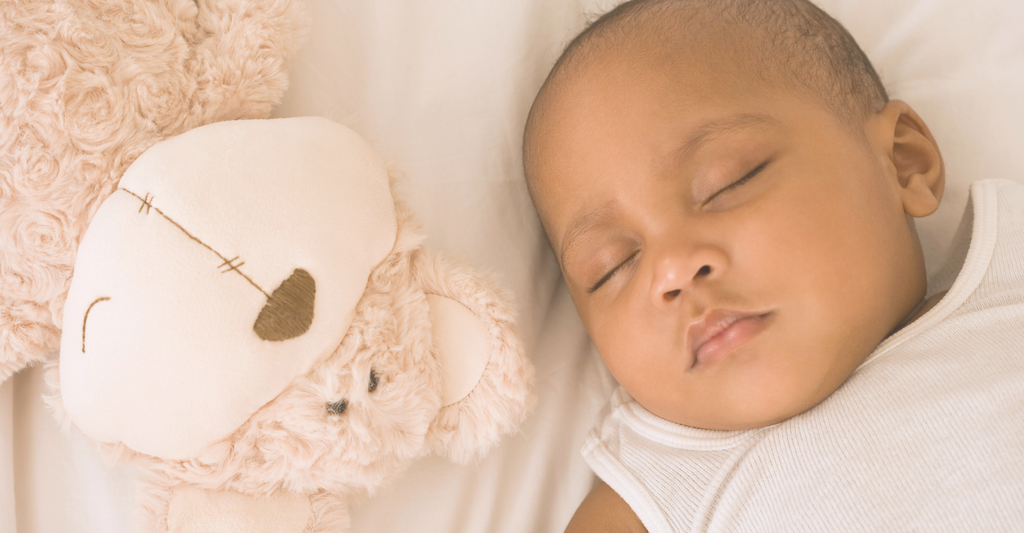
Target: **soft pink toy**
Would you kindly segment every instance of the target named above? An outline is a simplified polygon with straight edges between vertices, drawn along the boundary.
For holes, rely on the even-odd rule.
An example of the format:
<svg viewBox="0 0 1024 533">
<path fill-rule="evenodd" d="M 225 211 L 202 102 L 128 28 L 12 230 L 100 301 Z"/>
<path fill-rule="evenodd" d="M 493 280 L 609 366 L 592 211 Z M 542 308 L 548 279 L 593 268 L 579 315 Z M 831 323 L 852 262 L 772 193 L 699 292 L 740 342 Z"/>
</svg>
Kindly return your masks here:
<svg viewBox="0 0 1024 533">
<path fill-rule="evenodd" d="M 49 376 L 62 395 L 51 403 L 117 458 L 140 465 L 144 481 L 140 499 L 148 532 L 327 532 L 347 528 L 349 498 L 371 493 L 416 458 L 435 451 L 461 463 L 483 453 L 520 423 L 527 410 L 532 371 L 514 332 L 512 314 L 503 296 L 477 272 L 423 251 L 421 234 L 408 208 L 393 199 L 387 168 L 369 145 L 350 130 L 322 118 L 228 121 L 202 127 L 156 145 L 138 158 L 97 213 L 81 245 L 65 310 L 60 360 Z"/>
<path fill-rule="evenodd" d="M 414 458 L 435 451 L 464 462 L 486 450 L 525 416 L 531 370 L 512 331 L 511 315 L 502 297 L 478 273 L 422 251 L 420 234 L 407 209 L 394 201 L 380 160 L 354 133 L 324 120 L 214 122 L 266 117 L 285 89 L 287 61 L 296 51 L 305 24 L 301 0 L 18 0 L 0 5 L 0 382 L 27 365 L 48 360 L 52 407 L 65 424 L 75 423 L 116 459 L 137 464 L 141 472 L 140 503 L 146 531 L 336 531 L 348 522 L 347 502 L 393 478 Z"/>
<path fill-rule="evenodd" d="M 305 26 L 304 3 L 300 0 L 0 0 L 0 337 L 0 383 L 28 364 L 44 360 L 57 349 L 62 311 L 79 242 L 97 208 L 115 189 L 124 171 L 142 152 L 160 140 L 208 123 L 231 119 L 267 117 L 287 86 L 287 61 L 296 51 Z"/>
</svg>

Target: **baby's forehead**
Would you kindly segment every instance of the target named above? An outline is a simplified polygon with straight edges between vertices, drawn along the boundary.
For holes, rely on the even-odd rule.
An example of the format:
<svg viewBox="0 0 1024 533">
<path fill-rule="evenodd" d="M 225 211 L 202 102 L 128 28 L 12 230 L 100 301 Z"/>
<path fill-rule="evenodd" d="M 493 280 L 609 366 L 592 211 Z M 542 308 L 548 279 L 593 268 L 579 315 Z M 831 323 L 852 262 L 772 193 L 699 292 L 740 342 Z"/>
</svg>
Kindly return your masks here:
<svg viewBox="0 0 1024 533">
<path fill-rule="evenodd" d="M 598 19 L 571 42 L 553 67 L 535 102 L 530 119 L 543 114 L 533 112 L 550 110 L 551 98 L 569 88 L 578 89 L 581 82 L 599 79 L 611 63 L 624 60 L 631 66 L 634 76 L 681 73 L 690 79 L 723 86 L 756 83 L 769 89 L 797 91 L 829 107 L 848 124 L 879 110 L 889 99 L 871 63 L 850 34 L 832 17 L 806 0 L 737 0 L 726 2 L 706 0 L 649 0 L 624 3 Z M 531 130 L 529 120 L 525 140 L 529 141 Z"/>
</svg>

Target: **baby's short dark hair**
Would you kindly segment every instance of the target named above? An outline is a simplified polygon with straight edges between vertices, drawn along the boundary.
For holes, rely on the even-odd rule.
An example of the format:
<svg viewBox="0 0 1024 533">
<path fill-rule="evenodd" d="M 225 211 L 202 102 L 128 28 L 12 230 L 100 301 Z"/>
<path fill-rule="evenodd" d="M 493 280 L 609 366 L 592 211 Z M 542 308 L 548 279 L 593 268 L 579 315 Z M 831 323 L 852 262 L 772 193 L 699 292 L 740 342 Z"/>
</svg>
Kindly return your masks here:
<svg viewBox="0 0 1024 533">
<path fill-rule="evenodd" d="M 615 46 L 619 43 L 639 43 L 653 37 L 645 28 L 654 21 L 665 22 L 686 32 L 689 27 L 686 23 L 697 17 L 710 17 L 739 24 L 763 43 L 761 61 L 769 71 L 781 74 L 780 79 L 793 82 L 806 89 L 845 121 L 855 122 L 881 109 L 889 99 L 886 90 L 870 61 L 847 30 L 838 22 L 808 0 L 633 0 L 622 4 L 595 20 L 567 46 L 549 75 L 549 80 L 559 72 L 601 52 L 604 46 Z"/>
</svg>

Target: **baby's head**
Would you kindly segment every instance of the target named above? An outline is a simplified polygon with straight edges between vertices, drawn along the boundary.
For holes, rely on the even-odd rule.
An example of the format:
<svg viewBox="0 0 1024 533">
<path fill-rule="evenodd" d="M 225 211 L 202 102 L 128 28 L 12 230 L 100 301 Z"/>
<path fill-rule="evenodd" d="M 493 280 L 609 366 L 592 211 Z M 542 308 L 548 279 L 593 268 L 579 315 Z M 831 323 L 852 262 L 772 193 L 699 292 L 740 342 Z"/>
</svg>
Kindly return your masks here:
<svg viewBox="0 0 1024 533">
<path fill-rule="evenodd" d="M 742 429 L 774 424 L 813 407 L 843 384 L 879 342 L 921 312 L 926 286 L 923 257 L 911 217 L 923 217 L 937 209 L 943 186 L 943 166 L 935 141 L 917 114 L 905 102 L 889 100 L 871 65 L 849 34 L 836 22 L 805 0 L 650 0 L 620 6 L 590 26 L 568 46 L 533 103 L 524 138 L 524 161 L 531 194 L 582 320 L 615 378 L 643 406 L 666 420 L 709 429 Z"/>
</svg>

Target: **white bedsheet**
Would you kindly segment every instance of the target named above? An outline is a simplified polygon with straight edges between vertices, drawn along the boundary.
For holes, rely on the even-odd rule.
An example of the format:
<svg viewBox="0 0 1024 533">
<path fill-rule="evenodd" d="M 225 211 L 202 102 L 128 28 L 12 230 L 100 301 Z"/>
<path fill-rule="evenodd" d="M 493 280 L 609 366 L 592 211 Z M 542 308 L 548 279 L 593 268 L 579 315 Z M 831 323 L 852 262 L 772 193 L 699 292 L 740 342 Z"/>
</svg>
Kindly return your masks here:
<svg viewBox="0 0 1024 533">
<path fill-rule="evenodd" d="M 522 127 L 532 98 L 562 46 L 583 26 L 589 13 L 600 13 L 618 3 L 613 0 L 485 0 L 481 1 L 309 0 L 314 20 L 310 40 L 292 66 L 292 85 L 275 116 L 323 115 L 353 127 L 409 176 L 403 190 L 430 235 L 429 245 L 463 256 L 495 273 L 514 291 L 521 314 L 520 328 L 537 369 L 538 408 L 520 430 L 480 463 L 462 467 L 434 457 L 417 462 L 400 480 L 354 509 L 353 532 L 560 532 L 593 481 L 578 452 L 582 439 L 611 388 L 610 377 L 588 343 L 531 207 L 521 175 L 520 146 Z M 1001 177 L 1024 182 L 1024 159 L 1018 155 L 1024 139 L 1017 129 L 1024 121 L 1024 3 L 1014 0 L 820 0 L 823 7 L 846 24 L 876 65 L 892 96 L 909 101 L 931 127 L 947 163 L 947 190 L 941 211 L 918 224 L 930 266 L 936 263 L 965 203 L 967 184 L 978 178 Z M 81 433 L 61 434 L 39 398 L 43 389 L 40 369 L 29 369 L 0 386 L 0 532 L 133 532 L 134 483 L 131 469 L 104 466 Z"/>
</svg>

